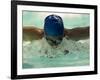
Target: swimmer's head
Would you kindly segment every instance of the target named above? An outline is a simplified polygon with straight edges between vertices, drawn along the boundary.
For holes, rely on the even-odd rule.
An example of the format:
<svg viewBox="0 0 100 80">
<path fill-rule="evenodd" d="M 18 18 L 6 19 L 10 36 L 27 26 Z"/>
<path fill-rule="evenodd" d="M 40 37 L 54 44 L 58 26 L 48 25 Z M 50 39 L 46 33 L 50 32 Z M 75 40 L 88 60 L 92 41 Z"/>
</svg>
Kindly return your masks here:
<svg viewBox="0 0 100 80">
<path fill-rule="evenodd" d="M 52 46 L 57 46 L 62 42 L 64 34 L 64 28 L 63 21 L 61 17 L 56 15 L 50 15 L 46 17 L 44 23 L 44 35 L 48 43 Z"/>
</svg>

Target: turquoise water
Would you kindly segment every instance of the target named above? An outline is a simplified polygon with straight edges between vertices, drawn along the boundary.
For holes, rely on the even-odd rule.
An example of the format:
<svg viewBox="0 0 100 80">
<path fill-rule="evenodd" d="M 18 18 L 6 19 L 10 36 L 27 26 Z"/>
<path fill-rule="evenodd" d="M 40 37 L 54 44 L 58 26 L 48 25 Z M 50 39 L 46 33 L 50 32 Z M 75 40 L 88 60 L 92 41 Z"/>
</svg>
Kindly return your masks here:
<svg viewBox="0 0 100 80">
<path fill-rule="evenodd" d="M 42 52 L 41 51 L 44 51 L 45 52 L 45 50 L 47 50 L 47 49 L 50 50 L 50 48 L 48 49 L 48 46 L 46 45 L 47 47 L 44 50 L 43 47 L 40 48 L 40 47 L 42 44 L 40 44 L 40 41 L 39 42 L 37 40 L 38 44 L 36 44 L 36 42 L 33 43 L 31 44 L 28 44 L 29 45 L 23 46 L 23 67 L 25 70 L 26 68 L 48 68 L 48 67 L 65 67 L 65 66 L 68 67 L 68 66 L 86 66 L 86 65 L 89 65 L 90 60 L 89 60 L 90 58 L 89 58 L 90 53 L 89 53 L 89 44 L 86 42 L 86 43 L 77 43 L 78 44 L 78 46 L 75 44 L 76 42 L 73 42 L 73 41 L 72 42 L 71 41 L 67 41 L 68 43 L 67 45 L 62 45 L 64 46 L 67 47 L 68 50 L 69 50 L 69 53 L 68 54 L 63 54 L 63 52 L 61 51 L 62 49 L 61 50 L 59 49 L 57 50 L 57 52 L 54 51 L 52 51 L 52 54 L 54 52 L 54 54 L 55 56 L 54 57 L 48 57 L 48 56 L 46 56 L 47 55 Z M 78 47 L 79 50 L 77 50 L 75 46 L 72 45 L 76 45 Z M 51 53 L 48 51 L 48 54 L 51 54 Z M 44 55 L 41 55 L 41 54 L 44 54 Z M 57 52 L 59 53 L 58 55 Z M 45 46 L 45 44 L 43 46 Z M 69 44 L 71 44 L 70 46 Z M 75 48 L 74 50 L 73 48 Z M 40 51 L 40 49 L 42 50 Z M 36 45 L 38 45 L 36 46 Z M 60 53 L 62 53 L 60 54 Z M 65 43 L 66 44 L 66 43 Z M 39 45 L 40 44 L 40 45 Z M 37 46 L 38 46 L 38 47 Z"/>
<path fill-rule="evenodd" d="M 23 63 L 23 68 L 41 68 L 56 67 L 63 67 L 67 66 L 65 67 L 72 66 L 82 66 L 89 65 L 89 54 L 85 53 L 81 52 L 83 53 L 78 53 L 74 54 L 76 53 L 72 54 L 62 55 L 62 56 L 54 58 L 42 57 L 44 56 L 40 57 L 34 56 L 33 57 L 28 59 L 27 61 L 29 61 L 27 63 Z M 77 54 L 79 55 L 76 55 Z"/>
<path fill-rule="evenodd" d="M 41 28 L 43 28 L 44 24 L 44 21 L 45 17 L 51 14 L 56 14 L 62 17 L 64 23 L 64 27 L 67 28 L 83 27 L 85 27 L 90 25 L 90 15 L 88 14 L 82 14 L 74 13 L 76 14 L 72 13 L 55 13 L 45 12 L 41 12 L 27 11 L 23 11 L 23 26 L 33 26 Z"/>
</svg>

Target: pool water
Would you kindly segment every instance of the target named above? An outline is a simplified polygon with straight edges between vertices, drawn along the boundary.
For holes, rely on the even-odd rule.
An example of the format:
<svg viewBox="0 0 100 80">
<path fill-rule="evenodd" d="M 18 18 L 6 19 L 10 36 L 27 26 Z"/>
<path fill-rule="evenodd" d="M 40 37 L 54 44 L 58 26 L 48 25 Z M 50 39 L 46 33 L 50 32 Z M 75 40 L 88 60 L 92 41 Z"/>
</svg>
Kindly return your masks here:
<svg viewBox="0 0 100 80">
<path fill-rule="evenodd" d="M 26 43 L 28 42 L 23 42 L 23 56 L 22 65 L 23 69 L 34 68 L 42 68 L 57 67 L 62 67 L 77 66 L 84 66 L 89 65 L 89 60 L 90 62 L 89 57 L 90 53 L 89 52 L 89 40 L 80 41 L 76 41 L 68 40 L 64 39 L 62 43 L 58 49 L 54 49 L 49 46 L 48 45 L 46 41 L 44 40 L 44 42 L 40 42 L 43 41 L 43 40 L 38 40 L 30 42 Z M 67 48 L 67 52 L 65 55 L 65 51 Z"/>
</svg>

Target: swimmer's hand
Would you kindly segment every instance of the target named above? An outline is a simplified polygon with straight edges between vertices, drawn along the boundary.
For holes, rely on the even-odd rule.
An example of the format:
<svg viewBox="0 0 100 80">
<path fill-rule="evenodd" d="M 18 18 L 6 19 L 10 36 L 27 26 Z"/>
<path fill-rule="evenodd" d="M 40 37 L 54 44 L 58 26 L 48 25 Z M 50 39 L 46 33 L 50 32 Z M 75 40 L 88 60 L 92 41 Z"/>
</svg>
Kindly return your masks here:
<svg viewBox="0 0 100 80">
<path fill-rule="evenodd" d="M 89 27 L 76 27 L 78 28 L 68 29 L 64 29 L 64 37 L 68 38 L 69 39 L 78 41 L 79 40 L 88 39 L 89 37 Z M 23 40 L 25 41 L 29 41 L 42 39 L 43 35 L 44 37 L 44 33 L 43 29 L 37 28 L 38 27 L 28 26 L 24 26 L 23 29 Z"/>
</svg>

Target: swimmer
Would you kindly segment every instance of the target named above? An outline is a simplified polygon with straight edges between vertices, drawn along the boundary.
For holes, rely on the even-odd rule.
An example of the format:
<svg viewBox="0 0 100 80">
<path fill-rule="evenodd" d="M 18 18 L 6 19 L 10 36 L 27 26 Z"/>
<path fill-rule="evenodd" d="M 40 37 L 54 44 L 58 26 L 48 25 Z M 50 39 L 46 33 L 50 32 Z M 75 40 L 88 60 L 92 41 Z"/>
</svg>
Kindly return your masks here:
<svg viewBox="0 0 100 80">
<path fill-rule="evenodd" d="M 68 29 L 64 28 L 63 32 L 63 36 L 61 37 L 65 37 L 65 38 L 77 41 L 79 40 L 88 39 L 89 37 L 89 26 L 85 26 L 87 27 L 79 27 L 71 29 Z M 26 41 L 38 40 L 43 38 L 45 36 L 46 38 L 46 35 L 44 35 L 45 31 L 44 29 L 41 29 L 34 26 L 24 26 L 23 29 L 23 40 Z M 48 18 L 51 16 L 55 16 L 56 19 L 57 15 L 49 15 Z M 51 33 L 53 33 L 53 29 L 52 28 Z M 63 23 L 62 19 L 60 23 Z M 51 25 L 54 23 L 52 22 L 50 25 Z M 48 19 L 51 20 L 53 19 Z M 57 18 L 56 20 L 58 20 Z"/>
<path fill-rule="evenodd" d="M 45 39 L 45 43 L 47 43 L 54 49 L 58 48 L 58 47 L 63 41 L 63 39 L 77 41 L 83 39 L 81 40 L 86 39 L 90 38 L 89 37 L 89 27 L 80 28 L 80 27 L 75 28 L 71 29 L 65 29 L 64 26 L 62 18 L 60 16 L 56 15 L 52 14 L 54 15 L 50 15 L 45 18 L 44 23 L 44 29 L 40 29 L 32 26 L 33 27 L 23 27 L 23 40 L 26 41 L 41 40 L 42 40 L 43 37 Z M 69 49 L 69 48 L 66 49 L 66 47 L 67 47 L 69 43 L 68 42 L 65 48 L 65 49 L 64 48 L 61 49 L 64 49 L 64 50 L 61 50 L 65 53 L 63 54 L 68 54 L 71 50 L 71 49 L 73 46 Z M 47 54 L 48 56 L 48 49 L 47 51 L 46 49 L 45 54 Z M 53 54 L 54 53 L 50 54 L 49 55 L 53 55 L 52 54 L 54 55 L 55 53 Z M 49 56 L 51 57 L 53 56 Z"/>
</svg>

